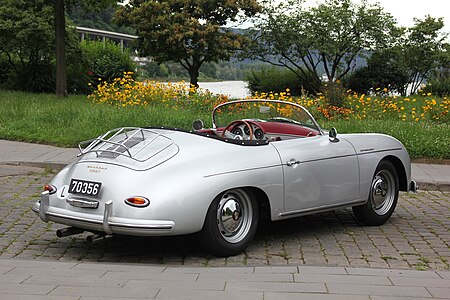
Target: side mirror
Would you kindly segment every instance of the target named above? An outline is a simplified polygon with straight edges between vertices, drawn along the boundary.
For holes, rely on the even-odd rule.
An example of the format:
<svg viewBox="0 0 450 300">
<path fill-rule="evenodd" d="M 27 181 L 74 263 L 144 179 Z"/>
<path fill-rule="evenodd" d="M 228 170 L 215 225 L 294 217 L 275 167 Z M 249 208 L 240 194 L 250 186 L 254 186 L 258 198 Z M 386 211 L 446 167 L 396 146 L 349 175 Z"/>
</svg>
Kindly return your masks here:
<svg viewBox="0 0 450 300">
<path fill-rule="evenodd" d="M 330 142 L 334 143 L 339 142 L 339 139 L 337 137 L 337 132 L 336 127 L 335 129 L 334 127 L 330 129 L 329 134 L 329 138 Z"/>
<path fill-rule="evenodd" d="M 203 129 L 204 124 L 202 120 L 196 120 L 192 123 L 194 124 L 192 125 L 194 130 L 199 130 Z"/>
</svg>

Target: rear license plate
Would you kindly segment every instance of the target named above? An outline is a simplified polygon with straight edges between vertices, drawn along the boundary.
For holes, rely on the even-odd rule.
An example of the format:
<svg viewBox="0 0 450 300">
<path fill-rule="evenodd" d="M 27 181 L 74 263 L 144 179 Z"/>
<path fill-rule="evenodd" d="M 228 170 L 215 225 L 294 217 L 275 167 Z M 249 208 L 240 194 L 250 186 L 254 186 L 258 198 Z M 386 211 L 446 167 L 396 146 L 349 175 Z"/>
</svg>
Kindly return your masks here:
<svg viewBox="0 0 450 300">
<path fill-rule="evenodd" d="M 82 180 L 76 179 L 72 179 L 70 185 L 69 189 L 69 193 L 96 197 L 99 194 L 102 183 Z"/>
</svg>

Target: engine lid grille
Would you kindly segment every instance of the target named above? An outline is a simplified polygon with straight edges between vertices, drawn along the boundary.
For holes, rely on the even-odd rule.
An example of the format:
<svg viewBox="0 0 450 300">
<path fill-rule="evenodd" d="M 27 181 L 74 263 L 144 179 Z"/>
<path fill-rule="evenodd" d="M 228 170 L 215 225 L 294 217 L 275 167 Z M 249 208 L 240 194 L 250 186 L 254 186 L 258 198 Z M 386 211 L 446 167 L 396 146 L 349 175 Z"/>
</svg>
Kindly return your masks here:
<svg viewBox="0 0 450 300">
<path fill-rule="evenodd" d="M 114 159 L 120 156 L 124 156 L 137 161 L 143 162 L 157 155 L 174 144 L 173 140 L 167 136 L 153 130 L 144 128 L 128 127 L 124 127 L 111 130 L 96 138 L 79 143 L 78 147 L 80 151 L 79 157 L 91 153 L 95 153 L 97 157 L 108 158 Z"/>
</svg>

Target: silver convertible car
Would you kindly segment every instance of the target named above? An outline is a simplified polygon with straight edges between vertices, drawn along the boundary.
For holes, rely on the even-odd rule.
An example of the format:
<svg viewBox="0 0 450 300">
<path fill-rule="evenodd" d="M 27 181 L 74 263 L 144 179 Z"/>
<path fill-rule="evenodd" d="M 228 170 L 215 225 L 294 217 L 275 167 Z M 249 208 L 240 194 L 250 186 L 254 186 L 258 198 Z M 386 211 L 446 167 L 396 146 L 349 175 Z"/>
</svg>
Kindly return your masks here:
<svg viewBox="0 0 450 300">
<path fill-rule="evenodd" d="M 164 236 L 197 233 L 200 242 L 207 251 L 218 256 L 234 255 L 245 250 L 252 240 L 260 220 L 266 218 L 275 221 L 352 206 L 356 218 L 364 225 L 381 225 L 389 219 L 396 207 L 399 191 L 416 191 L 416 184 L 411 179 L 410 158 L 404 146 L 397 139 L 381 134 L 338 134 L 334 128 L 326 134 L 305 108 L 294 103 L 272 100 L 238 100 L 219 105 L 212 111 L 212 128 L 204 128 L 201 121 L 195 121 L 193 131 L 158 127 L 114 129 L 94 139 L 80 143 L 80 157 L 61 171 L 45 188 L 33 209 L 42 220 L 64 224 L 69 227 L 57 231 L 57 236 L 62 237 L 80 233 L 84 231 L 92 232 L 91 239 L 108 235 Z"/>
</svg>

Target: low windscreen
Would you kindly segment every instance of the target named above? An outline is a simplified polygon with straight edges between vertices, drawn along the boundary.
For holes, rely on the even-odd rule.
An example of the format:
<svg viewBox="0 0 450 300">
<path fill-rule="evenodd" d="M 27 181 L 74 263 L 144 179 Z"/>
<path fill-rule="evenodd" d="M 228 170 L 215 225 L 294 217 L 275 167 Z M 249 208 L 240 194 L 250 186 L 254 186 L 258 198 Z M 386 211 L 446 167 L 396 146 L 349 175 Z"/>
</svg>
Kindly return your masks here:
<svg viewBox="0 0 450 300">
<path fill-rule="evenodd" d="M 245 101 L 237 101 L 226 103 L 216 108 L 213 113 L 213 121 L 216 128 L 224 126 L 235 120 L 248 120 L 274 122 L 290 123 L 308 127 L 321 132 L 320 128 L 310 114 L 302 107 L 291 103 L 275 101 L 247 100 Z"/>
</svg>

